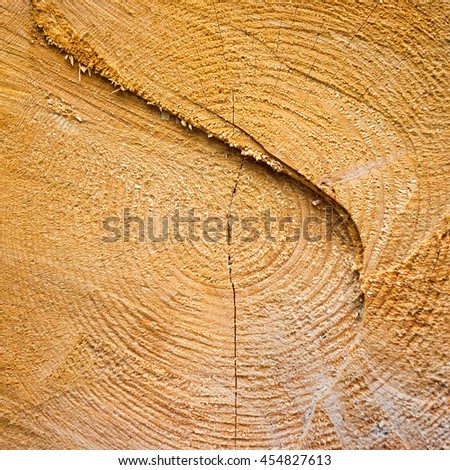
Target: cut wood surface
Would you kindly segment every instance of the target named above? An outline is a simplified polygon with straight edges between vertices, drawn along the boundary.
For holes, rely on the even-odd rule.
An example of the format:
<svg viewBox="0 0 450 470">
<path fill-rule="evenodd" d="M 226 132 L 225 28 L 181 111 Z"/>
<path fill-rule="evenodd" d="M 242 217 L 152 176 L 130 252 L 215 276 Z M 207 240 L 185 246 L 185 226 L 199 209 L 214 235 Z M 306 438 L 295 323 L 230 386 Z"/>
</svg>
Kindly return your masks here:
<svg viewBox="0 0 450 470">
<path fill-rule="evenodd" d="M 171 1 L 4 0 L 1 21 L 2 221 L 1 448 L 149 448 L 153 449 L 264 448 L 391 449 L 450 448 L 449 404 L 450 274 L 449 226 L 449 6 L 447 2 L 379 2 Z M 199 220 L 195 236 L 172 236 L 161 242 L 148 240 L 148 217 L 152 216 L 156 232 L 177 213 L 185 217 L 191 210 Z M 130 240 L 108 240 L 107 217 L 130 218 Z M 254 217 L 261 222 L 268 210 L 275 219 L 273 240 L 261 225 L 257 236 L 235 220 Z M 310 229 L 281 234 L 282 220 L 311 221 Z M 202 231 L 202 222 L 211 217 L 222 227 L 214 241 Z"/>
</svg>

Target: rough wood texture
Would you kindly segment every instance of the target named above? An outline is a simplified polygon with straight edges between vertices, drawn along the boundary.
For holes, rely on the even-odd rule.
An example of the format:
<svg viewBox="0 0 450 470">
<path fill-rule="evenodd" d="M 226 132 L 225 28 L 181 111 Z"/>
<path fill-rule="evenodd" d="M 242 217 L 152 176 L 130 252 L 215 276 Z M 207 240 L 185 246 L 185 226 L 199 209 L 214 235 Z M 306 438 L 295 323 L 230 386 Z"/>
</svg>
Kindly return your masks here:
<svg viewBox="0 0 450 470">
<path fill-rule="evenodd" d="M 449 403 L 449 325 L 449 101 L 448 30 L 450 9 L 447 2 L 389 2 L 125 1 L 14 0 L 3 3 L 1 44 L 1 106 L 4 128 L 2 147 L 2 394 L 1 447 L 11 448 L 450 448 Z M 169 239 L 166 243 L 139 243 L 135 229 L 129 242 L 105 243 L 102 222 L 107 216 L 121 216 L 125 208 L 145 220 L 149 213 L 171 216 L 175 209 L 185 214 L 193 207 L 200 218 L 215 215 L 229 224 L 231 215 L 253 216 L 268 208 L 280 217 L 324 217 L 332 206 L 338 226 L 331 239 L 309 240 L 244 242 L 239 226 L 218 241 Z"/>
</svg>

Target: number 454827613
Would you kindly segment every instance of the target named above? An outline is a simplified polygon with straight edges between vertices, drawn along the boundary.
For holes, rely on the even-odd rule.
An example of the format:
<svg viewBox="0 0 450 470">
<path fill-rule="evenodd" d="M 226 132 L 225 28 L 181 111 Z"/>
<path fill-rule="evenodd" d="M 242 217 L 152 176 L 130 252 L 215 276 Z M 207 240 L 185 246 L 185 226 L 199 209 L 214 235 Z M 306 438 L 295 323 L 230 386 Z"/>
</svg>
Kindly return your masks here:
<svg viewBox="0 0 450 470">
<path fill-rule="evenodd" d="M 310 466 L 314 466 L 331 465 L 331 455 L 323 455 L 319 454 L 315 455 L 309 455 L 305 454 L 301 455 L 295 454 L 288 454 L 276 455 L 272 454 L 270 455 L 265 455 L 260 458 L 259 462 L 265 465 L 269 465 L 271 466 L 275 465 Z"/>
</svg>

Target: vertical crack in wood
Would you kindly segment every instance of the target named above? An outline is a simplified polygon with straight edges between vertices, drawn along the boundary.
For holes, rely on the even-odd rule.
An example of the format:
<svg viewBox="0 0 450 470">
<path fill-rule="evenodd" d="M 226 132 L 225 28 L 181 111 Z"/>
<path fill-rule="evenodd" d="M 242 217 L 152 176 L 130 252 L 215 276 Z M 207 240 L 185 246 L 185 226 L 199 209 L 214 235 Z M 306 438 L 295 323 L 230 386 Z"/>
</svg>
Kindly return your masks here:
<svg viewBox="0 0 450 470">
<path fill-rule="evenodd" d="M 232 215 L 231 213 L 235 194 L 236 194 L 238 184 L 241 172 L 244 162 L 244 156 L 242 156 L 240 164 L 231 196 L 227 217 L 227 243 L 228 247 L 227 260 L 230 284 L 231 284 L 233 299 L 233 349 L 234 371 L 234 448 L 237 449 L 237 435 L 238 413 L 238 385 L 237 362 L 237 318 L 236 295 L 235 285 L 233 280 L 232 271 L 231 241 L 232 235 Z"/>
</svg>

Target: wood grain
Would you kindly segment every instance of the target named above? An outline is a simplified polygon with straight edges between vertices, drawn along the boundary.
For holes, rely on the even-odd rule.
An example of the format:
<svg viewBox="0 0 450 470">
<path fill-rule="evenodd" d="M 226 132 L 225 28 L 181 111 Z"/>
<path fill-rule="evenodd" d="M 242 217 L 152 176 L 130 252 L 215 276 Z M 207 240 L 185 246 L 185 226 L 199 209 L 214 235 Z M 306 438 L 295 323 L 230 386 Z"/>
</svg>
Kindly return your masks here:
<svg viewBox="0 0 450 470">
<path fill-rule="evenodd" d="M 16 0 L 6 3 L 2 17 L 1 107 L 4 126 L 2 166 L 2 448 L 345 448 L 449 448 L 450 437 L 448 424 L 449 256 L 448 60 L 448 4 L 444 2 L 391 3 L 182 1 L 178 2 L 33 0 L 30 4 Z M 213 216 L 223 220 L 223 235 L 218 241 L 170 238 L 166 243 L 140 242 L 135 222 L 129 242 L 105 243 L 103 221 L 109 216 L 123 217 L 124 210 L 143 219 L 193 210 L 201 220 Z M 260 233 L 252 242 L 238 222 L 230 229 L 232 217 L 262 217 L 265 210 L 280 218 L 325 220 L 331 207 L 337 224 L 331 238 L 285 240 L 278 231 L 275 241 Z"/>
</svg>

